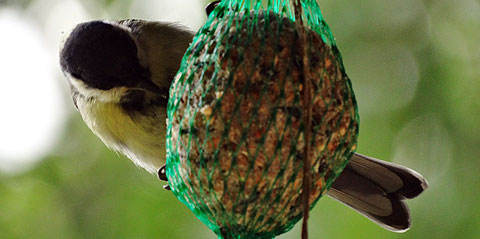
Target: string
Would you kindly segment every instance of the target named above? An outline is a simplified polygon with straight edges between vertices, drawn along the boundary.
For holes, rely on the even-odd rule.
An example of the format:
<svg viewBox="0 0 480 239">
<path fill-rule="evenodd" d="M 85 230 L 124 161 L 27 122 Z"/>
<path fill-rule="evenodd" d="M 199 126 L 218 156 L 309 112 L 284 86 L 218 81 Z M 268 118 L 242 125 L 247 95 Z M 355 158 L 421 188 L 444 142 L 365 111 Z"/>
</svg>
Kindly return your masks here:
<svg viewBox="0 0 480 239">
<path fill-rule="evenodd" d="M 300 40 L 299 42 L 302 50 L 301 54 L 303 73 L 303 102 L 304 107 L 303 114 L 305 129 L 305 145 L 303 153 L 303 183 L 302 187 L 303 207 L 303 218 L 301 239 L 308 239 L 308 223 L 310 204 L 309 202 L 311 182 L 310 171 L 310 143 L 311 133 L 312 113 L 311 86 L 309 64 L 307 49 L 307 43 L 305 30 L 302 17 L 302 9 L 301 0 L 294 0 L 295 19 L 300 27 Z"/>
</svg>

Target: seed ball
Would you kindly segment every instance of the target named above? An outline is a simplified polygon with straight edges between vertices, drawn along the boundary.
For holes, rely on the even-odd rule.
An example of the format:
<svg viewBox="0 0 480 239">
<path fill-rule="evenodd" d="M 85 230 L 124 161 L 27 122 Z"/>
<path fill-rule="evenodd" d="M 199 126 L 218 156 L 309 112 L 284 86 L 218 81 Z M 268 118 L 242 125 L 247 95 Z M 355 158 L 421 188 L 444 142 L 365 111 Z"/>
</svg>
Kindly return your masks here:
<svg viewBox="0 0 480 239">
<path fill-rule="evenodd" d="M 301 217 L 303 210 L 302 206 L 303 150 L 305 146 L 302 96 L 306 90 L 303 84 L 299 35 L 302 27 L 287 18 L 272 14 L 268 15 L 259 14 L 257 18 L 235 15 L 214 21 L 193 44 L 186 61 L 175 79 L 170 95 L 168 145 L 169 180 L 175 195 L 192 209 L 197 216 L 219 235 L 231 235 L 249 238 L 272 236 L 288 231 Z M 327 190 L 346 164 L 355 149 L 358 129 L 358 120 L 355 100 L 350 81 L 344 72 L 338 57 L 330 45 L 326 44 L 317 32 L 307 29 L 306 33 L 313 104 L 310 159 L 311 181 L 310 204 L 314 204 Z"/>
</svg>

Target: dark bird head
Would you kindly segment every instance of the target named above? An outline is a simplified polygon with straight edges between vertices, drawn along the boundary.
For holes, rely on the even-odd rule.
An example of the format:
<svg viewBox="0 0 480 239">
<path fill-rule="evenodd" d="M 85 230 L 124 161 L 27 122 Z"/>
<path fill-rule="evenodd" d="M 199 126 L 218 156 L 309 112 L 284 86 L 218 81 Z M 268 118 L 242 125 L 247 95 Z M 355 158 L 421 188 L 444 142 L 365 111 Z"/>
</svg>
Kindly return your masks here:
<svg viewBox="0 0 480 239">
<path fill-rule="evenodd" d="M 66 39 L 60 51 L 60 65 L 71 86 L 73 95 L 79 95 L 89 98 L 96 98 L 103 101 L 118 102 L 126 95 L 133 91 L 148 92 L 158 95 L 167 96 L 169 87 L 179 67 L 182 58 L 193 37 L 193 32 L 177 24 L 166 22 L 152 22 L 136 19 L 115 21 L 92 21 L 80 24 L 75 27 Z"/>
<path fill-rule="evenodd" d="M 109 90 L 115 87 L 134 87 L 139 81 L 143 81 L 149 79 L 149 70 L 139 64 L 137 45 L 128 28 L 118 24 L 101 21 L 93 21 L 77 25 L 66 40 L 60 54 L 60 61 L 62 69 L 65 73 L 85 84 L 87 88 L 91 88 L 101 90 Z"/>
</svg>

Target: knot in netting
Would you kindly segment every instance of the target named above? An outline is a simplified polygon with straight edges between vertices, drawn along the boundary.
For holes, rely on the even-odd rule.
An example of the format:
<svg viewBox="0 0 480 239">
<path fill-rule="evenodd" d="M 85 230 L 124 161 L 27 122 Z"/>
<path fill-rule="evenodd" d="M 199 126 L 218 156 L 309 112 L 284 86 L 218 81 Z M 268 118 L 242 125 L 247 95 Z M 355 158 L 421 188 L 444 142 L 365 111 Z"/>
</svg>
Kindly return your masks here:
<svg viewBox="0 0 480 239">
<path fill-rule="evenodd" d="M 188 206 L 198 218 L 222 238 L 270 238 L 287 231 L 302 217 L 302 192 L 305 133 L 303 114 L 305 106 L 301 95 L 305 93 L 301 52 L 303 47 L 299 40 L 301 29 L 305 31 L 309 67 L 312 114 L 309 164 L 311 181 L 309 202 L 311 206 L 325 193 L 344 167 L 355 150 L 358 130 L 358 118 L 355 99 L 350 81 L 344 71 L 340 56 L 327 26 L 315 1 L 303 1 L 304 16 L 308 26 L 300 25 L 294 21 L 289 0 L 278 0 L 263 8 L 258 1 L 223 1 L 196 36 L 187 52 L 170 91 L 168 114 L 167 153 L 167 173 L 170 185 L 176 197 Z"/>
</svg>

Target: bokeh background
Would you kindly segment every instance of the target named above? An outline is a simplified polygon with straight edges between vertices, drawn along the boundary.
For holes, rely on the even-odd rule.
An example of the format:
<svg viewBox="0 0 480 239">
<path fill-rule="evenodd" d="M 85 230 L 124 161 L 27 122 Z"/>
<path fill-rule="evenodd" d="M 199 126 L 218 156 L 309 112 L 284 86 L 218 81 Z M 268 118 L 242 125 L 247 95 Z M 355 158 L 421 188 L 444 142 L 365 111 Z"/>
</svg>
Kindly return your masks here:
<svg viewBox="0 0 480 239">
<path fill-rule="evenodd" d="M 211 239 L 216 237 L 193 214 L 170 193 L 162 189 L 162 183 L 154 177 L 137 168 L 125 158 L 107 149 L 89 130 L 73 108 L 66 83 L 59 69 L 58 50 L 62 38 L 76 23 L 94 19 L 140 18 L 154 20 L 177 21 L 197 30 L 205 20 L 204 6 L 208 1 L 184 0 L 0 0 L 0 238 L 74 238 L 128 238 Z M 361 118 L 358 152 L 411 167 L 422 173 L 430 181 L 430 188 L 419 198 L 409 202 L 412 212 L 413 228 L 404 234 L 390 233 L 346 207 L 327 197 L 323 198 L 311 212 L 310 238 L 480 238 L 480 202 L 477 192 L 480 187 L 480 42 L 480 0 L 409 0 L 395 1 L 373 0 L 319 0 L 323 13 L 335 36 L 357 96 Z M 301 238 L 298 224 L 292 231 L 278 238 Z"/>
</svg>

